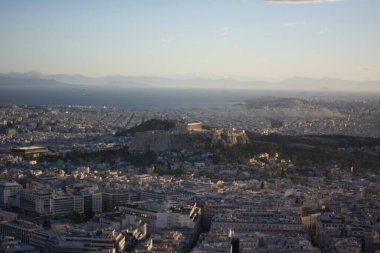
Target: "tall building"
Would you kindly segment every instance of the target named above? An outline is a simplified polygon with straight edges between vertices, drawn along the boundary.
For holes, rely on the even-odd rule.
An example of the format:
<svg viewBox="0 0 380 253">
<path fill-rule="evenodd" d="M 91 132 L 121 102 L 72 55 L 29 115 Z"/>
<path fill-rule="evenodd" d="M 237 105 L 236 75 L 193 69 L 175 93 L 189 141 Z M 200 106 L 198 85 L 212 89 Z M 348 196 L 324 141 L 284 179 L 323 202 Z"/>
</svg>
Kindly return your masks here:
<svg viewBox="0 0 380 253">
<path fill-rule="evenodd" d="M 63 215 L 72 212 L 74 209 L 74 200 L 73 196 L 67 195 L 63 195 L 61 196 L 53 196 L 52 201 L 52 213 L 56 215 Z"/>
<path fill-rule="evenodd" d="M 40 214 L 51 214 L 52 210 L 52 197 L 53 193 L 52 191 L 48 189 L 44 189 L 31 191 L 32 190 L 22 189 L 17 196 L 18 200 L 19 207 L 24 210 Z"/>
<path fill-rule="evenodd" d="M 24 243 L 29 244 L 29 242 L 33 232 L 40 229 L 40 227 L 35 224 L 34 223 L 22 220 L 16 220 L 12 221 L 5 221 L 0 223 L 0 235 L 5 236 L 12 236 L 17 239 Z"/>
<path fill-rule="evenodd" d="M 58 231 L 44 230 L 37 231 L 31 235 L 30 244 L 38 248 L 43 252 L 68 253 L 95 252 L 102 252 L 119 253 L 124 252 L 125 246 L 125 238 L 121 233 L 111 229 L 100 230 L 87 232 L 70 231 L 66 233 L 56 232 Z"/>
<path fill-rule="evenodd" d="M 125 206 L 128 203 L 129 199 L 129 192 L 127 191 L 108 191 L 102 193 L 102 197 L 103 211 L 106 212 L 112 211 L 115 207 L 121 206 Z"/>
<path fill-rule="evenodd" d="M 91 197 L 92 201 L 91 206 L 92 204 L 92 210 L 95 214 L 102 213 L 103 209 L 102 202 L 102 193 L 100 192 L 96 193 L 93 193 Z"/>
<path fill-rule="evenodd" d="M 64 215 L 70 213 L 74 211 L 83 214 L 85 210 L 85 200 L 83 195 L 77 194 L 68 194 L 60 191 L 56 192 L 50 189 L 41 189 L 30 191 L 32 190 L 24 189 L 17 194 L 18 202 L 18 207 L 24 210 L 42 215 L 47 215 L 51 214 L 58 215 Z"/>
<path fill-rule="evenodd" d="M 83 198 L 83 209 L 84 213 L 88 214 L 88 213 L 92 212 L 95 214 L 102 213 L 103 207 L 102 196 L 102 192 L 98 191 L 88 190 L 84 190 L 80 192 L 80 193 Z"/>
<path fill-rule="evenodd" d="M 276 233 L 290 234 L 291 233 L 304 233 L 304 226 L 300 217 L 298 214 L 282 211 L 253 211 L 235 210 L 227 213 L 220 213 L 214 216 L 212 220 L 211 230 L 215 230 L 227 228 L 232 229 L 238 232 L 253 232 Z"/>
<path fill-rule="evenodd" d="M 0 207 L 5 208 L 3 207 L 8 207 L 9 201 L 9 197 L 16 195 L 22 188 L 22 186 L 16 182 L 15 181 L 11 181 L 1 180 L 0 183 Z"/>
</svg>

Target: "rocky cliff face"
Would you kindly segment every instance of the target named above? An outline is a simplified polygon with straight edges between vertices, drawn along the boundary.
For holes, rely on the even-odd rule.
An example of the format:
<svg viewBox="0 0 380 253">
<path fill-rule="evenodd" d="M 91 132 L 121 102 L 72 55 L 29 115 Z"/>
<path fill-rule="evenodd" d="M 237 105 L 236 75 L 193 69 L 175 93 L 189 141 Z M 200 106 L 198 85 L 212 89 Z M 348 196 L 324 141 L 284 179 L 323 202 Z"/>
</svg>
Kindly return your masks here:
<svg viewBox="0 0 380 253">
<path fill-rule="evenodd" d="M 212 145 L 220 145 L 231 146 L 239 144 L 246 144 L 250 141 L 245 131 L 243 130 L 229 129 L 223 128 L 221 129 L 217 129 L 211 130 L 212 132 L 212 136 L 211 141 Z"/>
<path fill-rule="evenodd" d="M 244 130 L 228 129 L 215 129 L 189 132 L 185 131 L 149 131 L 136 134 L 132 145 L 131 146 L 131 150 L 146 150 L 148 149 L 156 151 L 162 151 L 174 149 L 195 149 L 203 146 L 218 145 L 230 146 L 238 144 L 245 144 L 249 142 L 248 137 Z"/>
</svg>

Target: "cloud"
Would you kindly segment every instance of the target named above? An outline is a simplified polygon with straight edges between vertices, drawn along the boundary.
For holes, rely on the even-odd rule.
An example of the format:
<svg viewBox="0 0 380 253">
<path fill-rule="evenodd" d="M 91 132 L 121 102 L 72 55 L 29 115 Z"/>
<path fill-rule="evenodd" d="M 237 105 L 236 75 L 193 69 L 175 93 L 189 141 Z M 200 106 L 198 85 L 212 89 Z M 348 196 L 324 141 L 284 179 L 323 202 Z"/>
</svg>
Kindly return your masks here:
<svg viewBox="0 0 380 253">
<path fill-rule="evenodd" d="M 221 36 L 226 36 L 230 35 L 231 32 L 231 28 L 229 27 L 224 27 L 221 32 L 221 34 L 220 32 Z"/>
<path fill-rule="evenodd" d="M 292 4 L 305 4 L 322 3 L 328 3 L 344 1 L 345 0 L 265 0 L 268 2 L 275 3 Z"/>
</svg>

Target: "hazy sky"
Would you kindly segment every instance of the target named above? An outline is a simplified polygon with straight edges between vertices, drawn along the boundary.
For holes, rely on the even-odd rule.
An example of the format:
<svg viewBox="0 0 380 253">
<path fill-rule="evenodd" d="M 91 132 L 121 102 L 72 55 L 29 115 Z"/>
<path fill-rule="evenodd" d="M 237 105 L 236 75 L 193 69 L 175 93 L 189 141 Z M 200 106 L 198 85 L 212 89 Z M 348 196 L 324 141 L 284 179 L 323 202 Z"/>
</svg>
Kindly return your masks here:
<svg viewBox="0 0 380 253">
<path fill-rule="evenodd" d="M 0 72 L 26 72 L 34 70 L 49 74 L 58 73 L 98 76 L 115 74 L 134 75 L 239 77 L 257 80 L 278 80 L 292 76 L 319 77 L 329 77 L 359 80 L 380 80 L 380 0 L 274 0 L 270 1 L 260 0 L 109 0 L 0 0 Z"/>
</svg>

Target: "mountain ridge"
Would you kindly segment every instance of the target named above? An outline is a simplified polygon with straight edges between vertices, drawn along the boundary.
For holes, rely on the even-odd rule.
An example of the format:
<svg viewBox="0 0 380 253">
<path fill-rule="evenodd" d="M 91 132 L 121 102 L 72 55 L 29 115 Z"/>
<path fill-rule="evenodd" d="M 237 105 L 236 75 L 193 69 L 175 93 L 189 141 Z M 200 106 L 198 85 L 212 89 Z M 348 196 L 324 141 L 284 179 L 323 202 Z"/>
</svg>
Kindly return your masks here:
<svg viewBox="0 0 380 253">
<path fill-rule="evenodd" d="M 76 74 L 72 75 L 60 74 L 46 75 L 40 72 L 32 71 L 33 72 L 21 73 L 14 72 L 6 73 L 0 73 L 0 86 L 26 86 L 30 87 L 34 85 L 41 86 L 45 85 L 50 87 L 57 86 L 73 85 L 82 86 L 88 86 L 138 88 L 146 88 L 150 87 L 161 88 L 200 88 L 223 89 L 241 89 L 284 90 L 318 90 L 316 91 L 326 90 L 326 92 L 341 91 L 376 91 L 380 92 L 380 81 L 356 81 L 339 79 L 326 77 L 322 78 L 311 78 L 295 76 L 283 80 L 278 82 L 258 81 L 242 81 L 230 78 L 209 79 L 205 78 L 194 78 L 180 79 L 152 76 L 127 76 L 117 75 L 98 77 L 90 77 Z"/>
</svg>

